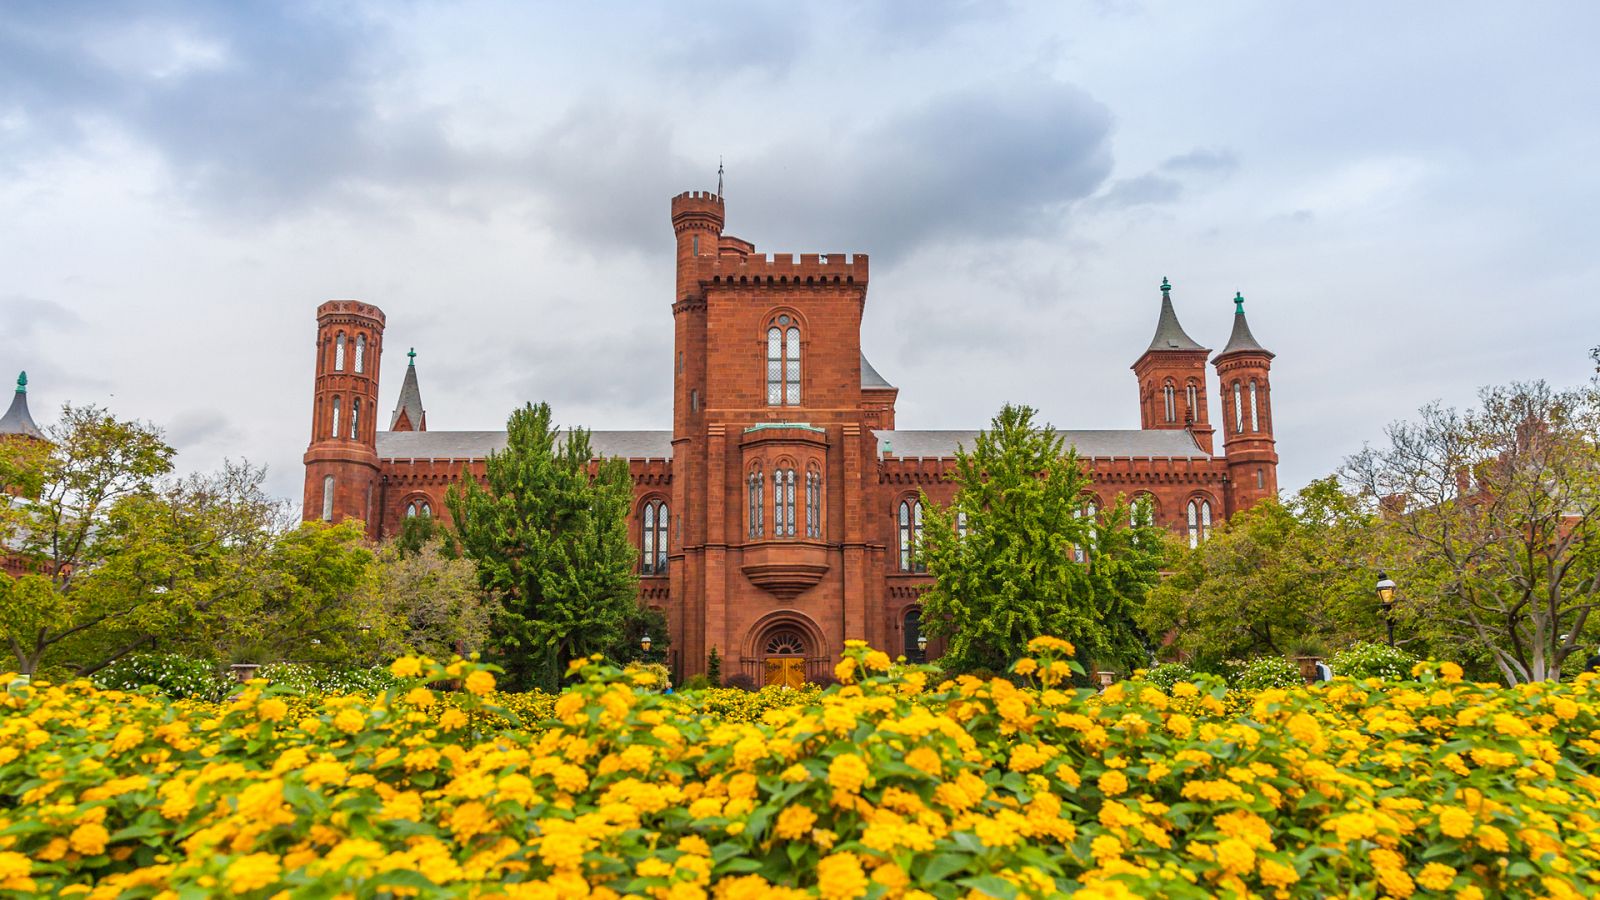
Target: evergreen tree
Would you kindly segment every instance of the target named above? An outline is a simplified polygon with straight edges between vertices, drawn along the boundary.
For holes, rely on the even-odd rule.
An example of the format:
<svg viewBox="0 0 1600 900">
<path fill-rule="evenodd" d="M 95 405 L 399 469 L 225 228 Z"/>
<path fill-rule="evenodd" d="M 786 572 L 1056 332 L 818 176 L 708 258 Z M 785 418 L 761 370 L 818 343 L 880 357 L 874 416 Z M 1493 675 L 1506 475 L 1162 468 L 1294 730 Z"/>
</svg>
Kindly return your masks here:
<svg viewBox="0 0 1600 900">
<path fill-rule="evenodd" d="M 641 615 L 637 601 L 636 554 L 627 534 L 632 502 L 631 482 L 626 460 L 610 459 L 591 464 L 592 453 L 588 432 L 572 428 L 563 439 L 552 425 L 549 405 L 543 403 L 514 411 L 507 423 L 507 448 L 488 457 L 482 483 L 468 474 L 446 495 L 461 552 L 477 565 L 479 582 L 497 601 L 490 638 L 492 652 L 513 686 L 557 689 L 570 659 L 614 650 L 624 637 L 629 621 Z"/>
<path fill-rule="evenodd" d="M 923 497 L 928 514 L 919 554 L 936 582 L 923 596 L 922 624 L 928 634 L 948 638 L 942 664 L 955 671 L 982 669 L 1002 670 L 1034 636 L 1051 635 L 1068 639 L 1099 665 L 1140 665 L 1149 657 L 1133 618 L 1149 589 L 1156 583 L 1164 550 L 1161 530 L 1150 525 L 1148 510 L 1133 509 L 1119 498 L 1111 507 L 1085 516 L 1086 493 L 1091 484 L 1072 452 L 1052 429 L 1035 427 L 1032 408 L 1006 405 L 970 450 L 959 448 L 953 478 L 959 489 L 950 507 L 935 508 Z"/>
</svg>

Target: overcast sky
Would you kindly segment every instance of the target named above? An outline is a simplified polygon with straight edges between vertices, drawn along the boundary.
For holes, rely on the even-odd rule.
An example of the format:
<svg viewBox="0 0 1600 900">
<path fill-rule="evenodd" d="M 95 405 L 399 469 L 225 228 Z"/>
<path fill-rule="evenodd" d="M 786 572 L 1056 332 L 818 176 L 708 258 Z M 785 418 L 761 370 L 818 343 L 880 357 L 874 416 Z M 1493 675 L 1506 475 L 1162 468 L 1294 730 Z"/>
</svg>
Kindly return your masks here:
<svg viewBox="0 0 1600 900">
<path fill-rule="evenodd" d="M 670 428 L 673 274 L 667 200 L 679 190 L 714 188 L 718 156 L 726 160 L 728 230 L 770 252 L 865 251 L 873 260 L 862 348 L 900 392 L 901 428 L 979 428 L 1005 401 L 1028 402 L 1060 428 L 1137 428 L 1133 362 L 1151 339 L 1164 275 L 1188 333 L 1216 350 L 1227 340 L 1234 290 L 1243 291 L 1255 336 L 1271 350 L 1281 485 L 1298 489 L 1430 399 L 1469 404 L 1477 385 L 1537 377 L 1572 385 L 1589 376 L 1586 348 L 1600 343 L 1596 209 L 1600 204 L 1600 4 L 1572 3 L 880 3 L 11 3 L 0 4 L 0 371 L 29 370 L 32 411 L 44 425 L 63 402 L 94 403 L 164 426 L 185 470 L 211 469 L 227 456 L 269 464 L 274 491 L 298 498 L 309 428 L 315 307 L 326 298 L 363 298 L 388 313 L 381 396 L 386 425 L 412 345 L 432 429 L 496 429 L 516 404 L 548 399 L 562 422 L 596 428 Z"/>
</svg>

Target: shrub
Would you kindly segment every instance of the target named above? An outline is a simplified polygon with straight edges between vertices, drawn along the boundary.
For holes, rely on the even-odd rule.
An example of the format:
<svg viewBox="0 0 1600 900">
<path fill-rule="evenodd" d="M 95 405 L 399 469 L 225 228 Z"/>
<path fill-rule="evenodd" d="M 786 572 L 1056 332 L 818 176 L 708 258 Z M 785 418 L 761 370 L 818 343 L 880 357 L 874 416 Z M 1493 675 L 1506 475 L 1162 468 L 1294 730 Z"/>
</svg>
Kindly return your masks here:
<svg viewBox="0 0 1600 900">
<path fill-rule="evenodd" d="M 721 663 L 721 658 L 716 646 L 712 646 L 707 661 L 707 667 L 705 676 L 712 686 L 721 686 L 722 682 Z"/>
<path fill-rule="evenodd" d="M 298 663 L 274 663 L 265 666 L 256 673 L 256 677 L 265 679 L 270 683 L 300 694 L 323 694 L 332 695 L 355 694 L 378 694 L 390 688 L 396 683 L 394 677 L 383 667 L 357 668 L 337 668 Z"/>
<path fill-rule="evenodd" d="M 679 691 L 703 691 L 713 686 L 711 680 L 707 674 L 699 674 L 691 677 L 682 682 L 679 687 Z"/>
<path fill-rule="evenodd" d="M 1297 666 L 1282 657 L 1270 656 L 1257 658 L 1236 666 L 1228 679 L 1230 686 L 1246 691 L 1258 691 L 1273 688 L 1286 688 L 1303 686 L 1304 681 Z"/>
<path fill-rule="evenodd" d="M 1160 664 L 1148 670 L 1143 676 L 1143 680 L 1154 684 L 1170 695 L 1173 685 L 1179 682 L 1193 682 L 1195 678 L 1195 672 L 1188 666 L 1182 663 L 1173 662 Z"/>
<path fill-rule="evenodd" d="M 758 685 L 753 677 L 745 673 L 740 672 L 726 678 L 724 684 L 728 688 L 751 692 L 758 690 Z"/>
<path fill-rule="evenodd" d="M 216 700 L 237 685 L 232 678 L 219 673 L 214 662 L 171 653 L 139 653 L 130 655 L 107 666 L 92 676 L 93 683 L 106 689 L 136 691 L 145 686 L 153 687 L 162 695 L 175 699 Z"/>
<path fill-rule="evenodd" d="M 1418 660 L 1413 654 L 1403 650 L 1372 642 L 1359 642 L 1331 657 L 1328 664 L 1334 675 L 1348 677 L 1359 680 L 1376 678 L 1387 681 L 1402 681 L 1410 679 L 1412 669 Z"/>
</svg>

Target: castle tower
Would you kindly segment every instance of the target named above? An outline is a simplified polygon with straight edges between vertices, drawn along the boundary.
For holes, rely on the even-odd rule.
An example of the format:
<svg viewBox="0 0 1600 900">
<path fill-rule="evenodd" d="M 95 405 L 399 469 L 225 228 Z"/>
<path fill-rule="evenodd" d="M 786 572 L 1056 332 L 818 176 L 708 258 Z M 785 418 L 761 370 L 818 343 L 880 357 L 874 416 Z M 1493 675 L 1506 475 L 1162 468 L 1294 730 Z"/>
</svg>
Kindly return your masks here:
<svg viewBox="0 0 1600 900">
<path fill-rule="evenodd" d="M 1206 374 L 1205 364 L 1210 351 L 1190 338 L 1179 323 L 1170 297 L 1171 285 L 1164 277 L 1161 286 L 1162 299 L 1156 332 L 1149 347 L 1132 366 L 1138 383 L 1142 429 L 1189 429 L 1205 453 L 1213 453 L 1213 429 L 1208 420 Z"/>
<path fill-rule="evenodd" d="M 426 416 L 420 396 L 415 364 L 416 353 L 413 347 L 408 352 L 408 365 L 397 404 L 392 414 L 390 431 L 427 431 Z"/>
<path fill-rule="evenodd" d="M 1213 362 L 1220 380 L 1224 415 L 1224 445 L 1229 473 L 1227 515 L 1251 506 L 1259 500 L 1277 495 L 1276 465 L 1278 461 L 1273 434 L 1269 373 L 1274 354 L 1262 347 L 1252 335 L 1244 312 L 1242 295 L 1236 293 L 1234 323 L 1229 341 Z"/>
<path fill-rule="evenodd" d="M 316 361 L 311 440 L 304 458 L 306 471 L 302 519 L 335 522 L 356 518 L 366 522 L 369 536 L 377 537 L 377 490 L 379 470 L 376 449 L 376 420 L 384 315 L 379 308 L 356 300 L 334 300 L 317 307 Z"/>
</svg>

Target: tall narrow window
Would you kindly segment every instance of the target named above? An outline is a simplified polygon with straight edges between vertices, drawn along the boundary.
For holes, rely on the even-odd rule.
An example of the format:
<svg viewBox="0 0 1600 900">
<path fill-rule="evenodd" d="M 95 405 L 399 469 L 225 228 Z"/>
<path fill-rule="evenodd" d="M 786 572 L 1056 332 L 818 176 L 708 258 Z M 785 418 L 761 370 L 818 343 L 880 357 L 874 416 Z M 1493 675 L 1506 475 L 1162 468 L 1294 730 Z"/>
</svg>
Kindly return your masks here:
<svg viewBox="0 0 1600 900">
<path fill-rule="evenodd" d="M 336 395 L 332 400 L 331 411 L 331 427 L 329 433 L 330 437 L 337 438 L 341 436 L 340 426 L 341 424 L 341 399 Z"/>
<path fill-rule="evenodd" d="M 1189 418 L 1193 421 L 1200 422 L 1198 395 L 1198 387 L 1194 382 L 1190 382 L 1187 386 L 1186 390 L 1187 412 Z"/>
<path fill-rule="evenodd" d="M 1212 515 L 1211 506 L 1208 500 L 1200 501 L 1201 539 L 1208 539 L 1211 535 Z"/>
<path fill-rule="evenodd" d="M 666 575 L 668 550 L 668 507 L 664 501 L 655 500 L 646 503 L 642 512 L 641 542 L 642 546 L 641 573 L 647 575 Z"/>
<path fill-rule="evenodd" d="M 1243 431 L 1243 419 L 1242 392 L 1240 383 L 1236 381 L 1232 384 L 1233 392 L 1234 432 L 1239 433 Z"/>
<path fill-rule="evenodd" d="M 1164 414 L 1165 422 L 1176 422 L 1175 391 L 1173 384 L 1169 381 L 1163 385 Z"/>
<path fill-rule="evenodd" d="M 1257 383 L 1255 379 L 1251 379 L 1249 390 L 1251 431 L 1255 432 L 1260 430 Z"/>
<path fill-rule="evenodd" d="M 767 331 L 767 347 L 766 366 L 767 388 L 766 392 L 768 405 L 798 405 L 801 399 L 800 332 L 788 315 L 779 315 Z"/>
<path fill-rule="evenodd" d="M 923 530 L 923 511 L 920 501 L 908 501 L 901 502 L 899 509 L 899 544 L 901 571 L 926 572 L 925 563 L 917 557 Z"/>
<path fill-rule="evenodd" d="M 814 466 L 810 466 L 807 473 L 806 486 L 806 537 L 811 538 L 820 538 L 822 534 L 822 477 L 820 471 Z"/>
<path fill-rule="evenodd" d="M 1097 505 L 1092 498 L 1085 501 L 1075 513 L 1075 517 L 1091 519 L 1091 523 L 1088 528 L 1086 546 L 1074 546 L 1074 560 L 1081 564 L 1087 561 L 1086 547 L 1093 549 L 1095 537 L 1095 527 L 1092 521 L 1097 514 Z"/>
<path fill-rule="evenodd" d="M 336 336 L 335 345 L 335 354 L 334 369 L 337 371 L 344 371 L 345 367 L 345 335 L 341 332 Z"/>
<path fill-rule="evenodd" d="M 763 474 L 759 469 L 751 472 L 748 478 L 748 537 L 753 538 L 761 538 L 764 534 L 764 505 Z"/>
<path fill-rule="evenodd" d="M 963 511 L 958 511 L 956 515 L 956 530 L 958 538 L 963 539 L 967 536 L 967 514 Z"/>
<path fill-rule="evenodd" d="M 1196 501 L 1191 500 L 1187 505 L 1187 528 L 1189 546 L 1192 549 L 1198 546 L 1199 540 L 1198 510 Z"/>
<path fill-rule="evenodd" d="M 350 420 L 350 439 L 355 440 L 360 439 L 361 435 L 359 430 L 360 426 L 361 402 L 360 398 L 353 398 Z"/>
<path fill-rule="evenodd" d="M 796 474 L 794 469 L 775 469 L 774 474 L 774 537 L 793 537 L 796 532 L 795 502 L 796 498 Z"/>
<path fill-rule="evenodd" d="M 1188 540 L 1191 548 L 1197 547 L 1200 541 L 1208 539 L 1211 535 L 1212 517 L 1212 512 L 1209 500 L 1198 499 L 1189 501 L 1187 508 Z"/>
<path fill-rule="evenodd" d="M 902 571 L 909 571 L 911 565 L 910 510 L 908 502 L 903 502 L 899 505 L 898 514 L 898 532 L 899 566 Z"/>
<path fill-rule="evenodd" d="M 909 662 L 920 663 L 926 662 L 925 653 L 920 647 L 919 637 L 921 636 L 920 615 L 920 609 L 914 607 L 904 612 L 903 623 L 903 643 L 904 655 Z"/>
<path fill-rule="evenodd" d="M 364 334 L 357 336 L 355 343 L 354 373 L 359 374 L 364 373 L 364 362 L 366 354 L 366 339 Z"/>
<path fill-rule="evenodd" d="M 782 344 L 781 331 L 777 326 L 769 327 L 767 338 L 767 405 L 780 405 L 782 401 Z"/>
<path fill-rule="evenodd" d="M 326 521 L 331 521 L 333 517 L 334 491 L 334 477 L 328 474 L 323 481 L 322 512 L 322 519 Z"/>
<path fill-rule="evenodd" d="M 800 401 L 800 333 L 798 327 L 789 327 L 786 333 L 785 366 L 785 404 L 790 405 L 798 405 Z"/>
</svg>

